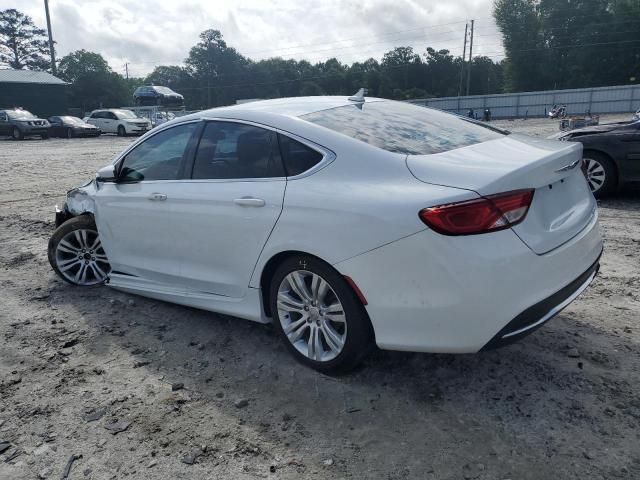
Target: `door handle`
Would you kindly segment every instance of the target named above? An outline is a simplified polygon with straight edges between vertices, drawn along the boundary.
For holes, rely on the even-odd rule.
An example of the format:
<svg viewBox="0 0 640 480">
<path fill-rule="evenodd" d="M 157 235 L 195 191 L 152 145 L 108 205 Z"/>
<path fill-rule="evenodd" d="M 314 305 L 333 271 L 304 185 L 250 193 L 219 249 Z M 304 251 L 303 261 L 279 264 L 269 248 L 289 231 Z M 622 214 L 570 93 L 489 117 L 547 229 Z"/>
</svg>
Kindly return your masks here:
<svg viewBox="0 0 640 480">
<path fill-rule="evenodd" d="M 236 205 L 248 207 L 261 207 L 265 206 L 265 202 L 263 199 L 251 197 L 243 197 L 232 200 Z"/>
<path fill-rule="evenodd" d="M 154 201 L 163 201 L 167 199 L 167 195 L 166 194 L 158 193 L 153 193 L 149 195 L 148 199 Z"/>
</svg>

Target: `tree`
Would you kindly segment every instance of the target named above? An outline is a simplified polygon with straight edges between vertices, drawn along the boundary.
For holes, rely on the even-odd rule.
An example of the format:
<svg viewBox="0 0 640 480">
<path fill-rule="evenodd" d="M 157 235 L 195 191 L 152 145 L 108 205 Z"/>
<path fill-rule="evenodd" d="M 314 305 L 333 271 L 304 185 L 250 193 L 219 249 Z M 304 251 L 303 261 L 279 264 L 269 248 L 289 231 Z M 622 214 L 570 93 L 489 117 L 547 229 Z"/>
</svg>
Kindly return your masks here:
<svg viewBox="0 0 640 480">
<path fill-rule="evenodd" d="M 15 9 L 8 9 L 0 12 L 0 63 L 7 64 L 10 68 L 19 69 L 48 70 L 50 66 L 48 44 L 46 31 L 37 27 L 31 18 Z"/>
<path fill-rule="evenodd" d="M 132 88 L 128 85 L 123 77 L 112 70 L 106 61 L 100 54 L 84 50 L 80 50 L 71 53 L 62 58 L 59 63 L 58 70 L 60 77 L 72 84 L 70 92 L 71 104 L 79 107 L 86 111 L 101 107 L 120 107 L 131 103 Z"/>
</svg>

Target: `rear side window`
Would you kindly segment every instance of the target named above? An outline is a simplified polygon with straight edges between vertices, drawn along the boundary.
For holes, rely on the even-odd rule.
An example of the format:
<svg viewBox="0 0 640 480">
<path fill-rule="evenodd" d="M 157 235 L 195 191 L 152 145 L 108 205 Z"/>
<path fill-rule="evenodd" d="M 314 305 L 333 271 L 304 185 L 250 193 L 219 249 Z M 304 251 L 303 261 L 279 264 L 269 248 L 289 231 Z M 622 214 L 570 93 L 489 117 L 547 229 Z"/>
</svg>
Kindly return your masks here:
<svg viewBox="0 0 640 480">
<path fill-rule="evenodd" d="M 434 154 L 503 137 L 504 132 L 469 121 L 457 116 L 433 109 L 394 101 L 371 101 L 315 112 L 301 116 L 302 119 L 327 128 L 391 152 L 410 155 Z"/>
<path fill-rule="evenodd" d="M 283 177 L 284 173 L 278 145 L 277 136 L 275 132 L 254 126 L 230 122 L 211 121 L 207 123 L 199 143 L 192 174 L 192 179 L 237 179 Z"/>
<path fill-rule="evenodd" d="M 279 143 L 287 176 L 296 176 L 310 169 L 317 164 L 323 159 L 323 155 L 317 151 L 299 142 L 284 135 L 278 134 Z"/>
</svg>

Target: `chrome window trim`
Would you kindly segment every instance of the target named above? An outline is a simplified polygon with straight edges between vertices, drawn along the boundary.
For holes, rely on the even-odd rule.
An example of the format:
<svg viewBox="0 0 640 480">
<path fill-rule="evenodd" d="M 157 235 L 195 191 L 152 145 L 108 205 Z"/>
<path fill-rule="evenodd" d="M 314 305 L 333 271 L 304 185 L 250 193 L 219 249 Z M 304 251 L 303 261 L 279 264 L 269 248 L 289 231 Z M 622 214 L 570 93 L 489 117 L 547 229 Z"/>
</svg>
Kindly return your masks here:
<svg viewBox="0 0 640 480">
<path fill-rule="evenodd" d="M 279 133 L 295 140 L 301 143 L 324 156 L 318 163 L 309 169 L 297 175 L 288 177 L 269 177 L 247 178 L 217 179 L 189 179 L 167 180 L 153 180 L 134 182 L 149 184 L 157 182 L 171 182 L 192 183 L 213 182 L 217 183 L 224 182 L 244 182 L 267 181 L 297 180 L 312 175 L 332 163 L 336 158 L 336 154 L 331 150 L 303 137 L 279 128 L 257 122 L 240 119 L 221 117 L 201 117 L 169 124 L 164 124 L 151 130 L 133 143 L 113 160 L 111 164 L 116 165 L 121 161 L 135 148 L 143 142 L 156 135 L 168 129 L 186 124 L 212 121 L 216 121 L 249 125 Z"/>
</svg>

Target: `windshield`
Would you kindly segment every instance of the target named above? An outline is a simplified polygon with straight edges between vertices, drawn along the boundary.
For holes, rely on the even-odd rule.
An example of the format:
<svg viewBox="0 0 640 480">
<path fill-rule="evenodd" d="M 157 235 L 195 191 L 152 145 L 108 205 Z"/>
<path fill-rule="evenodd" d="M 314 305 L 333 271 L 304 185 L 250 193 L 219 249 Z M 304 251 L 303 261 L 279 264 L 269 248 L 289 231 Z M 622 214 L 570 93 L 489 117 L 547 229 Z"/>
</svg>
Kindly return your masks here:
<svg viewBox="0 0 640 480">
<path fill-rule="evenodd" d="M 84 124 L 84 123 L 80 118 L 71 116 L 64 116 L 59 118 L 65 123 L 76 124 L 79 124 L 77 125 Z"/>
<path fill-rule="evenodd" d="M 138 118 L 135 113 L 129 110 L 113 110 L 113 112 L 119 119 L 131 118 L 133 119 Z"/>
<path fill-rule="evenodd" d="M 37 117 L 28 111 L 24 110 L 14 110 L 12 111 L 7 111 L 9 118 L 16 120 L 27 120 L 36 119 Z"/>
<path fill-rule="evenodd" d="M 499 138 L 508 133 L 434 109 L 395 101 L 371 101 L 319 111 L 300 116 L 305 120 L 330 129 L 385 150 L 396 153 L 412 155 L 434 154 Z"/>
</svg>

